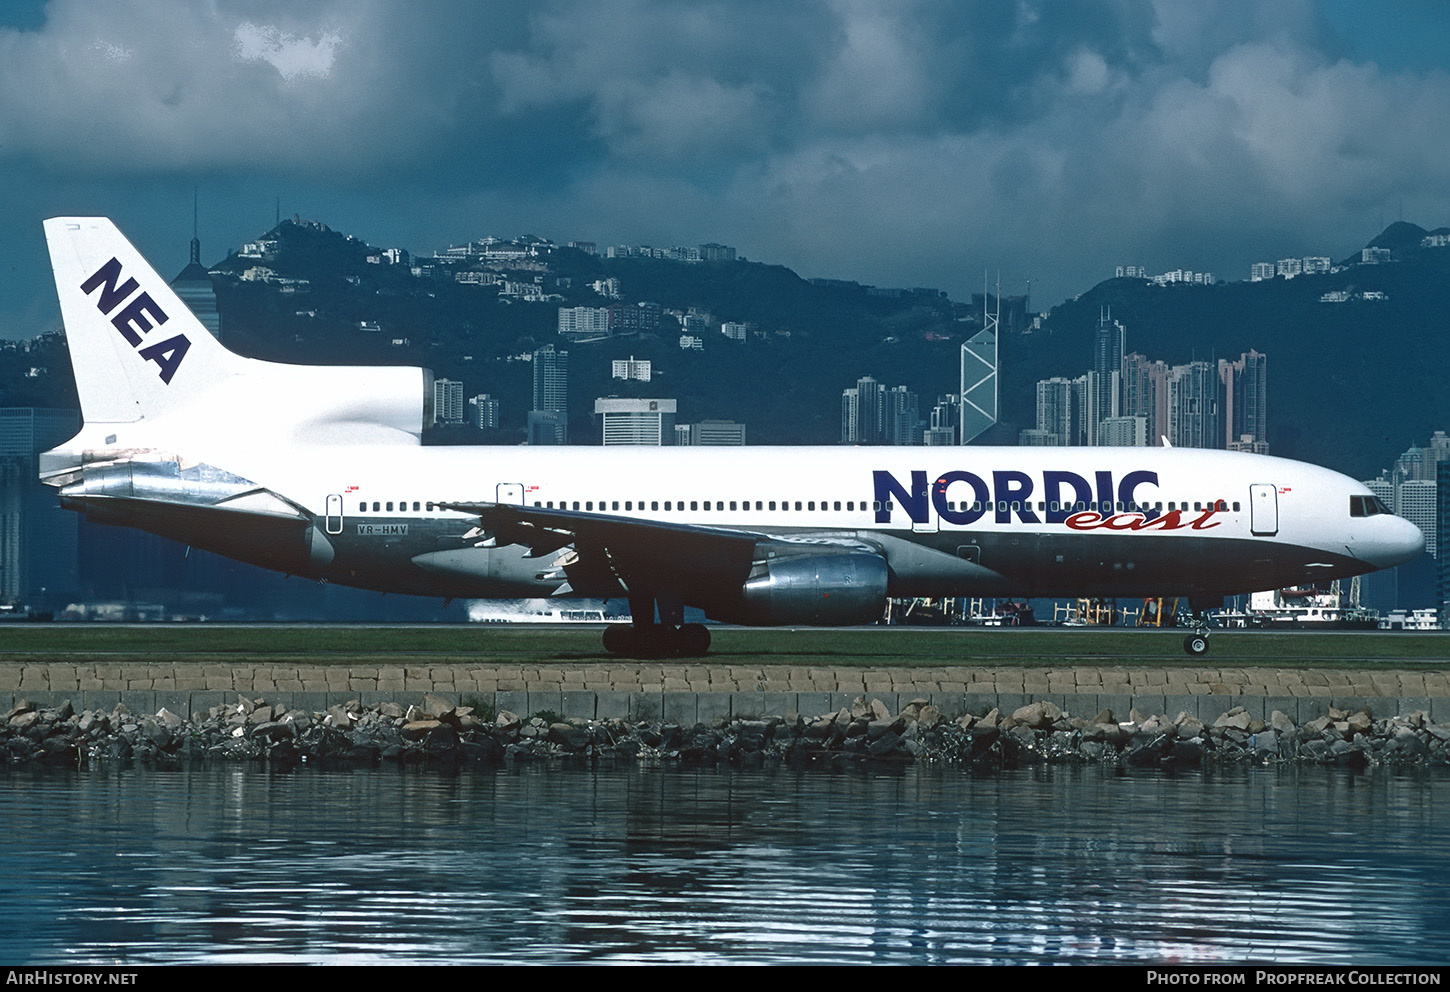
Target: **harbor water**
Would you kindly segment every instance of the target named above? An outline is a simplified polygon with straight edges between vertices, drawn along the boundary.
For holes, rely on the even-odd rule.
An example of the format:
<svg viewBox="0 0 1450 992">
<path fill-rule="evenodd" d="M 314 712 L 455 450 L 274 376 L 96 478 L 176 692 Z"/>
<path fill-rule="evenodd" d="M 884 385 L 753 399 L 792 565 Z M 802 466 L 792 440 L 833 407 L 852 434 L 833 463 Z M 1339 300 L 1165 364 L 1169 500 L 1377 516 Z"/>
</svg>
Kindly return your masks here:
<svg viewBox="0 0 1450 992">
<path fill-rule="evenodd" d="M 1435 964 L 1450 960 L 1450 848 L 1442 811 L 1450 807 L 1450 774 L 1369 769 L 1238 767 L 1181 773 L 1044 766 L 991 775 L 927 766 L 840 770 L 523 767 L 453 772 L 413 769 L 278 771 L 210 764 L 177 771 L 23 769 L 0 773 L 0 885 L 0 962 L 10 964 L 311 963 L 1087 963 Z"/>
</svg>

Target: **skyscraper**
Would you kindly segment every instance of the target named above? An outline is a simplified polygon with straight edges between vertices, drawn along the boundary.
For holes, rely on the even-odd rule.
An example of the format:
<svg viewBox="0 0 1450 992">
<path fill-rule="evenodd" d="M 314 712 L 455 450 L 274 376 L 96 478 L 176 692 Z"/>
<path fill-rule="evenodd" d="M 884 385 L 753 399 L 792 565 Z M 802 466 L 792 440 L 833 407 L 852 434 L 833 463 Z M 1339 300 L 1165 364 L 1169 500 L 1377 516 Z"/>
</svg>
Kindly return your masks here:
<svg viewBox="0 0 1450 992">
<path fill-rule="evenodd" d="M 531 409 L 543 411 L 567 411 L 568 375 L 568 351 L 555 351 L 554 345 L 547 345 L 533 352 L 533 401 Z"/>
<path fill-rule="evenodd" d="M 0 601 L 44 608 L 46 599 L 71 595 L 78 584 L 78 515 L 60 507 L 53 489 L 38 482 L 38 454 L 71 438 L 81 426 L 78 411 L 26 408 L 0 408 Z"/>
<path fill-rule="evenodd" d="M 1168 438 L 1175 447 L 1207 448 L 1220 448 L 1222 444 L 1222 430 L 1218 412 L 1219 379 L 1216 367 L 1208 361 L 1196 361 L 1185 365 L 1172 367 L 1168 374 Z"/>
<path fill-rule="evenodd" d="M 468 401 L 475 409 L 475 425 L 481 430 L 495 430 L 499 428 L 500 408 L 500 401 L 489 394 L 479 394 Z"/>
<path fill-rule="evenodd" d="M 188 264 L 170 284 L 177 295 L 193 314 L 216 339 L 221 340 L 221 320 L 217 305 L 216 293 L 210 274 L 200 259 L 200 245 L 197 229 L 196 207 L 194 202 L 194 228 L 190 246 L 190 259 Z"/>
<path fill-rule="evenodd" d="M 464 422 L 464 405 L 463 382 L 438 377 L 434 382 L 434 424 L 460 424 Z"/>
<path fill-rule="evenodd" d="M 1225 435 L 1225 447 L 1234 450 L 1247 450 L 1259 453 L 1268 453 L 1267 418 L 1267 357 L 1253 349 L 1234 362 L 1219 360 L 1219 370 L 1222 386 L 1223 403 L 1221 417 Z"/>
<path fill-rule="evenodd" d="M 842 426 L 841 443 L 846 444 L 874 445 L 882 443 L 884 435 L 885 387 L 870 376 L 863 376 L 855 386 L 842 391 Z"/>
<path fill-rule="evenodd" d="M 555 351 L 553 345 L 547 345 L 533 352 L 533 403 L 527 419 L 528 445 L 561 445 L 567 442 L 568 351 Z"/>
<path fill-rule="evenodd" d="M 996 316 L 988 315 L 987 326 L 962 345 L 960 356 L 960 378 L 961 398 L 960 443 L 967 444 L 993 426 L 998 420 L 998 322 Z"/>
<path fill-rule="evenodd" d="M 1090 374 L 1086 426 L 1089 444 L 1098 444 L 1099 425 L 1103 420 L 1119 416 L 1125 349 L 1125 326 L 1111 318 L 1110 310 L 1104 307 L 1101 311 L 1094 338 L 1094 359 Z"/>
<path fill-rule="evenodd" d="M 921 420 L 917 394 L 903 385 L 891 388 L 884 393 L 883 429 L 883 441 L 889 445 L 919 445 L 922 441 Z"/>
<path fill-rule="evenodd" d="M 1168 368 L 1163 362 L 1150 360 L 1137 352 L 1125 356 L 1123 360 L 1122 397 L 1119 415 L 1143 417 L 1145 422 L 1146 443 L 1151 446 L 1157 445 L 1168 430 L 1167 402 L 1168 398 L 1167 380 Z"/>
<path fill-rule="evenodd" d="M 1038 381 L 1036 385 L 1036 430 L 1040 435 L 1034 435 L 1036 444 L 1070 445 L 1079 443 L 1075 426 L 1072 382 L 1064 377 L 1055 377 Z"/>
</svg>

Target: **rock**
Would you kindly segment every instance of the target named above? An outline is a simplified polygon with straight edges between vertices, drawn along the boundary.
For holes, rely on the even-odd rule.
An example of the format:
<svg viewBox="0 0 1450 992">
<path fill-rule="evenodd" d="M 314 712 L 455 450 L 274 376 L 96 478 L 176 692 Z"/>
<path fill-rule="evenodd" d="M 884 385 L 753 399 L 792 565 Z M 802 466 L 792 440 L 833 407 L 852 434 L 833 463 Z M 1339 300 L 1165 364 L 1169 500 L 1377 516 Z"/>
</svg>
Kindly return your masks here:
<svg viewBox="0 0 1450 992">
<path fill-rule="evenodd" d="M 1205 730 L 1205 725 L 1196 717 L 1182 711 L 1174 722 L 1178 737 L 1182 740 L 1191 740 L 1202 736 Z"/>
<path fill-rule="evenodd" d="M 1038 701 L 1019 708 L 1013 712 L 1011 717 L 1014 723 L 1021 724 L 1037 729 L 1045 729 L 1049 727 L 1063 716 L 1063 711 L 1050 701 Z"/>
<path fill-rule="evenodd" d="M 454 711 L 454 703 L 435 694 L 425 694 L 419 708 L 426 717 L 438 720 Z"/>
<path fill-rule="evenodd" d="M 420 741 L 427 737 L 430 733 L 443 725 L 438 719 L 419 718 L 406 721 L 400 732 L 404 739 L 410 741 Z"/>
<path fill-rule="evenodd" d="M 1218 728 L 1232 728 L 1245 731 L 1249 729 L 1252 721 L 1251 717 L 1243 707 L 1236 707 L 1231 710 L 1220 715 L 1215 721 L 1213 727 Z"/>
</svg>

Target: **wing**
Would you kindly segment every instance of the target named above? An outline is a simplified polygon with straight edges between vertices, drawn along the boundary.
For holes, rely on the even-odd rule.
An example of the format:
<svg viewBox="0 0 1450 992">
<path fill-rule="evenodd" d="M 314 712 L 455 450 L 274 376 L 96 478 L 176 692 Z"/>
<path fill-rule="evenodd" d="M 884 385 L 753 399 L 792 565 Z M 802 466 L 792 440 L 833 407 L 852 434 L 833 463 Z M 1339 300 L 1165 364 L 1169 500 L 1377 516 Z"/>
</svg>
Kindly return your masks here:
<svg viewBox="0 0 1450 992">
<path fill-rule="evenodd" d="M 523 545 L 536 557 L 567 549 L 557 563 L 566 582 L 559 592 L 590 596 L 672 597 L 728 616 L 743 602 L 787 596 L 790 603 L 774 602 L 765 609 L 815 617 L 824 615 L 821 601 L 847 594 L 840 606 L 870 620 L 881 613 L 876 600 L 884 601 L 887 567 L 880 548 L 845 534 L 824 533 L 783 536 L 743 529 L 650 521 L 604 514 L 493 503 L 444 503 L 444 508 L 475 515 L 495 545 Z M 794 622 L 783 614 L 773 622 Z M 867 607 L 854 606 L 864 594 Z"/>
</svg>

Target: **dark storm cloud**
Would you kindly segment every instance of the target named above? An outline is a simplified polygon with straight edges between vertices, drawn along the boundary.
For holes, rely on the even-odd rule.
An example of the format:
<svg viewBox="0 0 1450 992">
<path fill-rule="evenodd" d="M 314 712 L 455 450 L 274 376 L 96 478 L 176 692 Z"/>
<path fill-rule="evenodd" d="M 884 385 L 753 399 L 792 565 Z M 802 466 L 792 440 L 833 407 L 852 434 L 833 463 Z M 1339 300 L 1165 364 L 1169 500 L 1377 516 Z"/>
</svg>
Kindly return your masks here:
<svg viewBox="0 0 1450 992">
<path fill-rule="evenodd" d="M 1450 79 L 1439 68 L 1380 69 L 1352 24 L 1332 22 L 1335 4 L 1121 2 L 557 3 L 91 3 L 56 0 L 15 28 L 0 28 L 0 179 L 25 193 L 0 206 L 8 250 L 34 259 L 0 275 L 0 313 L 34 315 L 45 282 L 38 223 L 47 212 L 110 212 L 147 251 L 166 234 L 164 256 L 188 236 L 191 185 L 201 185 L 210 255 L 266 228 L 273 201 L 373 241 L 423 250 L 491 232 L 669 244 L 720 240 L 805 273 L 971 292 L 990 268 L 1015 289 L 1032 276 L 1035 304 L 1045 307 L 1111 273 L 1114 263 L 1207 270 L 1242 279 L 1251 261 L 1297 253 L 1343 255 L 1376 232 L 1378 221 L 1403 202 L 1407 217 L 1432 227 L 1448 220 Z"/>
</svg>

